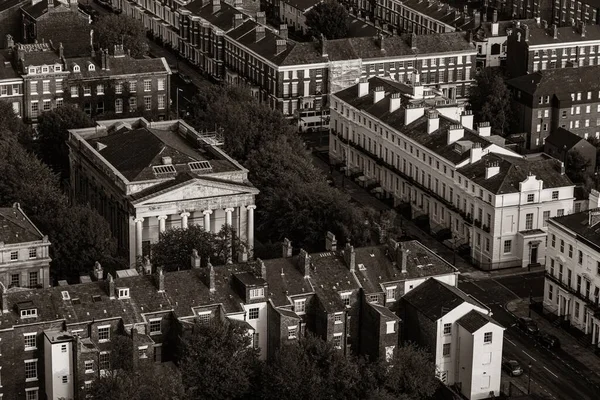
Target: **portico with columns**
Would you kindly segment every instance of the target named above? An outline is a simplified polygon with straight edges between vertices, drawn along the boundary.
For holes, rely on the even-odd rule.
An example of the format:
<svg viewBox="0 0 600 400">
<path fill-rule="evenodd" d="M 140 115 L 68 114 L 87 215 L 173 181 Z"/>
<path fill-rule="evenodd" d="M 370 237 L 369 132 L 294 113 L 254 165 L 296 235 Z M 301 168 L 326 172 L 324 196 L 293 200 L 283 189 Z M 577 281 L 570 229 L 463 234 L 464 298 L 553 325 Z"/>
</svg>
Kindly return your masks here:
<svg viewBox="0 0 600 400">
<path fill-rule="evenodd" d="M 225 224 L 231 226 L 237 238 L 247 245 L 250 256 L 254 245 L 254 224 L 255 196 L 259 192 L 255 187 L 244 184 L 217 182 L 200 178 L 193 178 L 188 181 L 174 187 L 167 191 L 163 191 L 143 197 L 132 202 L 135 211 L 130 218 L 130 262 L 134 263 L 137 258 L 148 254 L 150 244 L 157 242 L 161 233 L 173 228 L 187 229 L 190 225 L 199 225 L 209 232 L 218 233 Z"/>
</svg>

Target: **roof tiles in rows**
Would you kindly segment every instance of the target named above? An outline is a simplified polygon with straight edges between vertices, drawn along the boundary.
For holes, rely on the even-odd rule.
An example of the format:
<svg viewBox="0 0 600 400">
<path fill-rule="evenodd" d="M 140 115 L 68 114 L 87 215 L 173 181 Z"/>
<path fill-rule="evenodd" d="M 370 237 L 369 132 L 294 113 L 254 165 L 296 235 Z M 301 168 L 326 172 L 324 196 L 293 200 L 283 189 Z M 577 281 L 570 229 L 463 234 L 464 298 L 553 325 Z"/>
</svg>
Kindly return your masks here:
<svg viewBox="0 0 600 400">
<path fill-rule="evenodd" d="M 13 244 L 37 241 L 43 239 L 43 236 L 31 222 L 20 208 L 15 205 L 12 207 L 0 208 L 0 242 L 7 244 Z"/>
<path fill-rule="evenodd" d="M 599 208 L 589 210 L 564 216 L 552 218 L 551 222 L 565 227 L 594 246 L 595 246 L 597 251 L 600 251 L 600 225 L 596 223 L 598 220 L 598 215 L 600 212 L 600 208 Z"/>
<path fill-rule="evenodd" d="M 473 20 L 470 16 L 443 3 L 434 1 L 412 0 L 403 0 L 403 6 L 453 27 L 460 29 L 464 29 L 471 26 Z"/>
<path fill-rule="evenodd" d="M 600 80 L 596 78 L 600 75 L 600 66 L 589 66 L 585 67 L 561 68 L 544 70 L 514 78 L 508 81 L 508 85 L 527 93 L 534 95 L 567 94 L 570 99 L 570 93 L 587 91 L 592 90 L 600 90 Z"/>
<path fill-rule="evenodd" d="M 79 65 L 81 69 L 81 73 L 72 73 L 72 79 L 84 79 L 93 78 L 101 76 L 108 77 L 116 77 L 122 75 L 142 74 L 153 73 L 169 73 L 168 67 L 165 63 L 163 58 L 137 59 L 126 55 L 118 57 L 109 56 L 108 63 L 110 69 L 102 70 L 101 65 L 96 58 L 89 57 L 67 58 L 66 61 L 68 70 L 73 71 L 73 64 Z M 89 71 L 87 67 L 90 64 L 94 64 L 95 67 L 93 71 Z"/>
<path fill-rule="evenodd" d="M 472 310 L 457 320 L 457 323 L 471 333 L 475 333 L 489 323 L 497 323 L 487 316 L 475 310 Z"/>
<path fill-rule="evenodd" d="M 561 167 L 559 161 L 549 157 L 535 160 L 518 158 L 495 154 L 487 154 L 480 161 L 473 163 L 459 169 L 458 172 L 470 180 L 495 194 L 499 194 L 516 193 L 520 192 L 520 183 L 526 180 L 530 175 L 534 175 L 538 179 L 543 180 L 543 189 L 574 186 L 567 176 L 561 172 Z M 486 166 L 491 162 L 497 162 L 499 167 L 499 172 L 495 175 L 486 179 Z"/>
<path fill-rule="evenodd" d="M 300 10 L 302 13 L 322 2 L 324 0 L 282 0 L 285 4 L 289 5 L 294 8 Z"/>
<path fill-rule="evenodd" d="M 267 277 L 267 281 L 269 285 L 269 296 L 276 307 L 281 307 L 291 305 L 289 298 L 291 296 L 306 294 L 314 292 L 309 280 L 304 278 L 304 274 L 296 267 L 297 257 L 291 258 L 283 258 L 267 260 L 264 261 L 266 267 Z"/>
<path fill-rule="evenodd" d="M 553 27 L 545 28 L 540 24 L 534 23 L 527 23 L 520 26 L 526 25 L 529 29 L 529 47 L 539 45 L 555 44 L 560 45 L 564 43 L 578 43 L 590 41 L 595 41 L 600 39 L 600 25 L 585 25 L 585 36 L 582 35 L 579 27 L 567 26 L 557 28 L 557 38 L 554 39 L 552 28 Z"/>
<path fill-rule="evenodd" d="M 336 252 L 311 253 L 312 266 L 311 264 L 310 278 L 314 288 L 322 304 L 327 310 L 334 311 L 340 311 L 344 309 L 344 305 L 341 301 L 340 292 L 350 291 L 360 288 L 359 284 L 349 270 L 340 254 Z"/>
<path fill-rule="evenodd" d="M 551 132 L 551 134 L 547 137 L 545 142 L 550 144 L 554 146 L 559 149 L 564 149 L 569 150 L 582 141 L 586 142 L 589 146 L 593 146 L 583 138 L 572 132 L 566 129 L 559 127 L 559 128 Z"/>
</svg>

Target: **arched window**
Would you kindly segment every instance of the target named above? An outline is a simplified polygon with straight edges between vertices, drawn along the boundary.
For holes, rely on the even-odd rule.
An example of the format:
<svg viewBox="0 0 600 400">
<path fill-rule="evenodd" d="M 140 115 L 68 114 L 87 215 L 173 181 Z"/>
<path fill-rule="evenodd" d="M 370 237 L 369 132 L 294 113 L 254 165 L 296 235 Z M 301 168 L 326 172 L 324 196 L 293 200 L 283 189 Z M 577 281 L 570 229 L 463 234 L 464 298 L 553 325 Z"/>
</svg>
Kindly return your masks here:
<svg viewBox="0 0 600 400">
<path fill-rule="evenodd" d="M 74 64 L 73 68 L 73 72 L 75 72 L 79 73 L 80 71 L 80 67 L 76 64 Z"/>
</svg>

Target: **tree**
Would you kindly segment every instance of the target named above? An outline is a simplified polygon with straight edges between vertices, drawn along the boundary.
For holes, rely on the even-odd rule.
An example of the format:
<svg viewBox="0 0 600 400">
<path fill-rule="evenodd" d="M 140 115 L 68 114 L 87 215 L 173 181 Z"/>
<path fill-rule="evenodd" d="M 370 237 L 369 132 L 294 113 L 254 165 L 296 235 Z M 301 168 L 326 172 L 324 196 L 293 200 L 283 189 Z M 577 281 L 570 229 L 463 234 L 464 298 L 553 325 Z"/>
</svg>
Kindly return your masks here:
<svg viewBox="0 0 600 400">
<path fill-rule="evenodd" d="M 319 338 L 310 335 L 295 343 L 282 346 L 272 363 L 265 365 L 261 372 L 254 393 L 257 398 L 268 400 L 287 399 L 291 400 L 298 399 L 358 399 L 358 389 L 360 381 L 359 366 L 334 347 L 331 342 L 326 342 Z"/>
<path fill-rule="evenodd" d="M 183 336 L 180 352 L 182 356 L 179 362 L 183 383 L 191 399 L 239 399 L 248 394 L 254 374 L 258 365 L 258 350 L 251 347 L 251 338 L 247 333 L 246 328 L 233 322 L 223 322 L 216 320 L 208 324 L 196 323 L 191 331 Z"/>
<path fill-rule="evenodd" d="M 86 128 L 94 125 L 92 119 L 82 110 L 71 105 L 65 105 L 51 111 L 45 112 L 40 115 L 38 119 L 38 130 L 37 153 L 42 160 L 54 171 L 65 179 L 69 177 L 69 150 L 67 144 L 69 134 L 68 130 L 76 128 Z"/>
<path fill-rule="evenodd" d="M 576 183 L 580 183 L 584 182 L 587 176 L 589 175 L 588 170 L 591 164 L 589 160 L 584 157 L 579 151 L 575 150 L 570 150 L 567 154 L 565 165 L 565 170 L 566 174 L 572 182 Z"/>
<path fill-rule="evenodd" d="M 148 45 L 146 37 L 146 30 L 141 20 L 135 19 L 122 14 L 117 15 L 113 14 L 106 14 L 99 19 L 95 24 L 94 28 L 96 41 L 101 49 L 108 49 L 111 54 L 115 45 L 123 45 L 125 51 L 129 51 L 132 57 L 137 58 L 142 58 L 148 51 Z"/>
<path fill-rule="evenodd" d="M 502 134 L 508 133 L 513 117 L 513 110 L 511 101 L 512 95 L 500 73 L 490 68 L 487 68 L 475 75 L 475 85 L 471 86 L 469 94 L 469 100 L 476 119 L 483 122 L 490 122 L 491 127 Z"/>
<path fill-rule="evenodd" d="M 348 37 L 348 13 L 344 6 L 335 0 L 326 0 L 318 4 L 308 11 L 306 15 L 306 24 L 309 28 L 309 31 L 312 36 L 319 38 L 323 35 L 327 39 L 338 39 Z"/>
<path fill-rule="evenodd" d="M 31 147 L 33 136 L 31 127 L 23 123 L 23 122 L 15 113 L 10 103 L 6 102 L 0 102 L 0 138 L 12 138 L 16 139 L 27 149 L 31 149 Z"/>
</svg>

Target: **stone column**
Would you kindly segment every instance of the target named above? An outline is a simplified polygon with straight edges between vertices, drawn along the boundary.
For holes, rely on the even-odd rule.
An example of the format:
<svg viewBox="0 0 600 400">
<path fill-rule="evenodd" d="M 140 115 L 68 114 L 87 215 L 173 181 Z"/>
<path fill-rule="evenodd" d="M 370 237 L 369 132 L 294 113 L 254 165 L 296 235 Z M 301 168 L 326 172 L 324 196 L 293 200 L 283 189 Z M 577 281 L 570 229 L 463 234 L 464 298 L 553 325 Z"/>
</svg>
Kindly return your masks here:
<svg viewBox="0 0 600 400">
<path fill-rule="evenodd" d="M 231 227 L 232 225 L 232 213 L 234 210 L 234 208 L 225 208 L 224 210 L 226 214 L 226 224 Z"/>
<path fill-rule="evenodd" d="M 203 211 L 204 217 L 204 229 L 208 232 L 210 232 L 211 228 L 210 223 L 210 217 L 213 211 L 211 210 L 205 210 Z"/>
<path fill-rule="evenodd" d="M 183 212 L 180 214 L 181 220 L 181 228 L 183 229 L 187 229 L 188 227 L 188 218 L 190 215 L 190 213 L 188 212 Z"/>
<path fill-rule="evenodd" d="M 227 260 L 227 264 L 231 264 L 233 259 L 233 238 L 231 232 L 228 236 L 228 241 L 230 246 L 228 250 Z M 226 218 L 226 224 L 231 230 L 232 226 L 232 213 L 234 210 L 234 208 L 225 208 Z"/>
<path fill-rule="evenodd" d="M 254 205 L 248 205 L 247 208 L 247 236 L 248 250 L 251 258 L 252 257 L 254 244 L 254 211 L 257 207 Z"/>
<path fill-rule="evenodd" d="M 141 257 L 142 255 L 142 224 L 144 220 L 144 218 L 137 218 L 133 221 L 135 221 L 136 227 L 136 234 L 135 238 L 136 242 L 136 257 Z"/>
<path fill-rule="evenodd" d="M 167 216 L 163 215 L 164 216 L 159 216 L 157 217 L 159 224 L 159 232 L 161 233 L 165 232 L 166 228 L 166 222 Z"/>
</svg>

